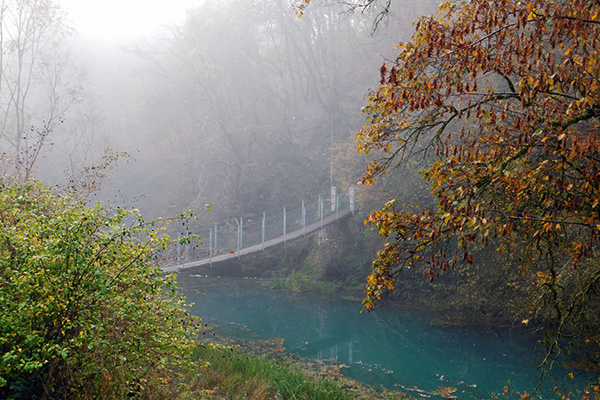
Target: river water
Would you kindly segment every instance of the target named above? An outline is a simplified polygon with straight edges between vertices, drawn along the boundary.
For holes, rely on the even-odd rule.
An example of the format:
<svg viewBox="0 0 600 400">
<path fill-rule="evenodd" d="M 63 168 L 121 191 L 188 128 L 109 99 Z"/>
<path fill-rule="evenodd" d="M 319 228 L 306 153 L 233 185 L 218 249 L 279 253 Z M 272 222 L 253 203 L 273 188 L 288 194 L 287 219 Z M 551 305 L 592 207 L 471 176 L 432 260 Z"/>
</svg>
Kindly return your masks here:
<svg viewBox="0 0 600 400">
<path fill-rule="evenodd" d="M 462 400 L 488 397 L 494 393 L 502 393 L 505 386 L 520 392 L 534 390 L 540 376 L 536 368 L 535 341 L 509 329 L 488 329 L 443 327 L 433 324 L 438 316 L 424 310 L 384 307 L 370 313 L 361 313 L 361 302 L 336 299 L 331 296 L 300 293 L 274 292 L 267 289 L 257 280 L 207 278 L 203 276 L 181 274 L 177 279 L 189 303 L 195 303 L 191 313 L 202 317 L 203 322 L 219 324 L 222 335 L 247 339 L 256 338 L 264 339 L 283 338 L 286 351 L 305 357 L 335 361 L 343 365 L 342 371 L 345 375 L 370 385 L 402 390 L 416 397 L 431 397 L 433 392 L 445 387 L 452 387 L 458 389 L 452 394 Z M 564 378 L 568 372 L 559 367 L 555 371 L 557 378 Z M 556 384 L 551 377 L 545 387 L 552 387 Z"/>
</svg>

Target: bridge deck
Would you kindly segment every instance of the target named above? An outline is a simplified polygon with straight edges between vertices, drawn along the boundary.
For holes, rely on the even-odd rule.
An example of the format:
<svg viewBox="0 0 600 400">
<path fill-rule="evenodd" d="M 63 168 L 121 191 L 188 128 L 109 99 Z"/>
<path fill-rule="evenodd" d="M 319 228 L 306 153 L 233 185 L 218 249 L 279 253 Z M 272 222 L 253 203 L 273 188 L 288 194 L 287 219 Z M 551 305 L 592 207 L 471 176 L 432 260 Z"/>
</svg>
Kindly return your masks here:
<svg viewBox="0 0 600 400">
<path fill-rule="evenodd" d="M 264 242 L 264 246 L 260 243 L 256 245 L 246 247 L 241 249 L 237 252 L 217 255 L 212 257 L 212 264 L 213 264 L 241 257 L 241 256 L 261 251 L 270 247 L 299 238 L 306 234 L 319 230 L 320 228 L 330 224 L 351 214 L 351 209 L 343 209 L 338 212 L 334 212 L 323 218 L 322 222 L 319 220 L 310 224 L 305 227 L 270 240 Z M 170 272 L 182 269 L 186 269 L 196 267 L 210 265 L 211 261 L 210 257 L 178 264 L 161 267 L 164 272 Z"/>
</svg>

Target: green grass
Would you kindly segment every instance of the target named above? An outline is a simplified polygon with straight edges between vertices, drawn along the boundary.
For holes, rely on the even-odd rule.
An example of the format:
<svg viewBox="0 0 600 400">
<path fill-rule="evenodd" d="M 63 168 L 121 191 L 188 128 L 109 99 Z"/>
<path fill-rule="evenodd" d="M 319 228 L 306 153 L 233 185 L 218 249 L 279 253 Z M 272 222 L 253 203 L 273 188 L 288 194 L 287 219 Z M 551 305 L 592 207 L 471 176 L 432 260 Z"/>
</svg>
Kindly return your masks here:
<svg viewBox="0 0 600 400">
<path fill-rule="evenodd" d="M 275 279 L 271 281 L 270 286 L 271 290 L 276 291 L 289 291 L 300 292 L 303 290 L 301 282 L 293 276 L 288 276 L 290 277 L 279 279 Z"/>
<path fill-rule="evenodd" d="M 328 282 L 320 281 L 306 277 L 301 277 L 296 274 L 293 274 L 285 278 L 277 279 L 273 279 L 270 284 L 270 289 L 274 291 L 301 292 L 312 292 L 322 294 L 329 294 L 334 292 L 340 288 L 340 284 L 335 282 Z"/>
<path fill-rule="evenodd" d="M 232 347 L 208 345 L 201 345 L 195 350 L 194 359 L 199 364 L 200 372 L 196 377 L 194 393 L 203 393 L 206 398 L 249 399 L 294 399 L 317 400 L 341 400 L 356 398 L 339 386 L 331 379 L 318 379 L 309 377 L 299 371 L 293 369 L 283 361 L 277 361 L 244 352 L 240 347 Z"/>
</svg>

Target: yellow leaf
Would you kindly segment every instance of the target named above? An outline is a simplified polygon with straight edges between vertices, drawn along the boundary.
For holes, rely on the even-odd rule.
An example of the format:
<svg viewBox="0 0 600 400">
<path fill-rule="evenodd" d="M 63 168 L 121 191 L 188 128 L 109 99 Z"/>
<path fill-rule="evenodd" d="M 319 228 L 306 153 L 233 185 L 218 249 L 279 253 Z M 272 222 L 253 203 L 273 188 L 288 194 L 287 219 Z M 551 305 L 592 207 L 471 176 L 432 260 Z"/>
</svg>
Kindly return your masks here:
<svg viewBox="0 0 600 400">
<path fill-rule="evenodd" d="M 444 218 L 444 223 L 447 224 L 450 220 L 452 217 L 453 216 L 449 213 L 447 213 L 443 216 Z"/>
</svg>

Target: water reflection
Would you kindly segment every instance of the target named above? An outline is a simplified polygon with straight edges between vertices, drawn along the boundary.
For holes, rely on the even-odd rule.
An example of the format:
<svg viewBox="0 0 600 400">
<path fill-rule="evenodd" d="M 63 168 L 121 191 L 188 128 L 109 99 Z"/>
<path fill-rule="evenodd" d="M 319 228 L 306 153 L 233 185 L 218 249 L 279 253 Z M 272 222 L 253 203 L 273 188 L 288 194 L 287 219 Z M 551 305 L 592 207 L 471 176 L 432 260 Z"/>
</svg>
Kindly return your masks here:
<svg viewBox="0 0 600 400">
<path fill-rule="evenodd" d="M 312 294 L 284 293 L 264 290 L 254 282 L 226 279 L 219 280 L 189 277 L 179 277 L 180 284 L 189 301 L 195 303 L 194 313 L 200 316 L 207 322 L 215 322 L 220 325 L 223 334 L 248 338 L 256 336 L 266 340 L 279 337 L 285 339 L 285 349 L 302 356 L 324 360 L 333 360 L 344 365 L 343 373 L 368 384 L 390 388 L 413 387 L 430 394 L 442 388 L 452 387 L 458 390 L 451 395 L 461 398 L 482 398 L 501 391 L 507 383 L 515 390 L 531 392 L 538 380 L 533 351 L 534 342 L 508 330 L 447 328 L 431 325 L 434 316 L 418 310 L 393 310 L 384 308 L 371 313 L 360 313 L 361 303 L 338 300 Z M 567 371 L 556 370 L 561 379 Z"/>
</svg>

